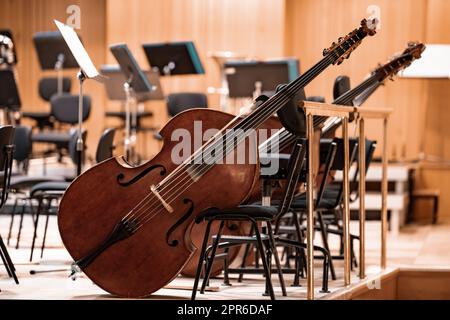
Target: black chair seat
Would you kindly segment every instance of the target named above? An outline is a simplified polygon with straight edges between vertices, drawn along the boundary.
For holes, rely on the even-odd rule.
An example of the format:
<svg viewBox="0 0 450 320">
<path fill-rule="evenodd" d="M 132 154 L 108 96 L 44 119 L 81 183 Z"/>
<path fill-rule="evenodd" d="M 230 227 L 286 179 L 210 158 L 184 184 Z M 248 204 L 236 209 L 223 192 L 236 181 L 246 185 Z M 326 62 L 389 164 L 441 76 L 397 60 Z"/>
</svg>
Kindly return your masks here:
<svg viewBox="0 0 450 320">
<path fill-rule="evenodd" d="M 121 119 L 124 120 L 126 119 L 126 112 L 122 111 L 108 111 L 104 114 L 108 117 L 116 117 Z M 153 113 L 148 111 L 138 111 L 137 116 L 139 118 L 152 117 L 153 115 Z"/>
<path fill-rule="evenodd" d="M 50 117 L 51 113 L 49 112 L 23 112 L 22 115 L 23 117 L 27 117 L 33 119 L 37 121 L 47 120 Z"/>
<path fill-rule="evenodd" d="M 256 236 L 248 236 L 228 235 L 221 235 L 221 239 L 220 237 L 221 242 L 223 242 L 239 244 L 250 242 L 257 242 L 257 240 Z M 269 238 L 267 234 L 262 234 L 261 237 L 262 241 L 270 239 Z M 214 235 L 213 237 L 212 235 L 212 239 L 216 239 L 218 235 Z"/>
<path fill-rule="evenodd" d="M 63 192 L 69 187 L 70 183 L 71 182 L 61 181 L 49 181 L 45 182 L 39 183 L 35 185 L 30 189 L 30 193 L 32 197 L 38 193 L 45 192 Z"/>
<path fill-rule="evenodd" d="M 340 192 L 339 186 L 332 185 L 327 187 L 326 188 L 322 198 L 319 207 L 316 209 L 335 209 L 337 203 L 339 202 L 338 199 Z M 307 200 L 306 202 L 307 194 L 303 193 L 298 195 L 294 198 L 292 203 L 291 208 L 299 210 L 307 209 Z M 279 200 L 272 200 L 271 204 L 274 206 L 279 206 Z M 257 202 L 253 205 L 261 205 L 261 202 Z"/>
<path fill-rule="evenodd" d="M 210 220 L 220 216 L 222 220 L 223 216 L 229 216 L 230 219 L 237 218 L 245 216 L 258 220 L 270 220 L 274 218 L 278 213 L 277 208 L 273 207 L 266 207 L 254 205 L 243 205 L 233 208 L 220 209 L 216 208 L 210 208 L 202 212 L 196 217 L 196 221 L 200 222 L 203 220 Z"/>
<path fill-rule="evenodd" d="M 329 192 L 325 191 L 323 196 L 317 209 L 334 209 L 336 206 L 338 193 L 333 190 Z M 296 197 L 295 197 L 292 203 L 291 207 L 294 209 L 307 209 L 307 196 L 306 194 L 302 194 Z"/>
<path fill-rule="evenodd" d="M 65 178 L 61 177 L 38 176 L 25 176 L 21 175 L 23 176 L 15 176 L 11 177 L 10 188 L 16 190 L 21 190 L 30 188 L 37 184 L 50 181 L 53 182 L 65 182 Z"/>
<path fill-rule="evenodd" d="M 57 132 L 51 131 L 53 132 L 40 132 L 32 135 L 32 141 L 34 142 L 55 143 L 68 143 L 70 140 L 71 136 L 69 132 Z"/>
</svg>

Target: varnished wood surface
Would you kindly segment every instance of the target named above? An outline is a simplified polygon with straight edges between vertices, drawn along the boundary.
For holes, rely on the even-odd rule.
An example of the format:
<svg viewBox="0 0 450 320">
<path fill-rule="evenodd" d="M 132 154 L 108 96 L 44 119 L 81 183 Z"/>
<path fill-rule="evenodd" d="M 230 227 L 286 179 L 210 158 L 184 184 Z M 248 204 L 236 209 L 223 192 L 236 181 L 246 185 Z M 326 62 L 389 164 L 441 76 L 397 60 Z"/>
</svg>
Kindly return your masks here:
<svg viewBox="0 0 450 320">
<path fill-rule="evenodd" d="M 178 188 L 164 194 L 176 194 L 176 201 L 171 202 L 174 212 L 169 212 L 163 209 L 156 198 L 151 196 L 151 207 L 158 206 L 158 213 L 147 223 L 133 235 L 111 246 L 100 255 L 84 270 L 91 280 L 108 292 L 125 297 L 142 297 L 160 289 L 178 275 L 195 249 L 188 237 L 187 230 L 198 213 L 209 207 L 231 207 L 239 205 L 248 195 L 257 177 L 258 165 L 240 164 L 221 164 L 215 166 L 186 191 L 177 184 Z M 203 130 L 223 128 L 233 117 L 228 114 L 211 110 L 197 110 L 193 109 L 180 114 L 169 122 L 161 131 L 165 144 L 161 152 L 153 159 L 140 167 L 126 168 L 115 157 L 91 168 L 73 182 L 65 193 L 58 212 L 58 225 L 65 246 L 75 261 L 95 250 L 108 236 L 118 222 L 150 193 L 149 187 L 157 184 L 177 167 L 173 162 L 172 149 L 178 142 L 172 140 L 171 134 L 176 129 L 183 128 L 191 133 L 191 151 L 195 140 L 194 120 L 201 121 Z M 135 183 L 128 186 L 121 186 L 118 182 L 119 175 L 123 175 L 123 181 L 128 181 L 146 169 L 155 165 L 163 165 L 165 173 L 159 168 L 148 173 Z M 188 201 L 192 202 L 193 207 L 191 214 L 182 219 L 188 212 L 190 205 Z M 171 233 L 168 232 L 178 222 L 179 226 Z M 173 241 L 177 241 L 175 245 L 168 245 Z M 145 209 L 151 215 L 153 210 Z"/>
</svg>

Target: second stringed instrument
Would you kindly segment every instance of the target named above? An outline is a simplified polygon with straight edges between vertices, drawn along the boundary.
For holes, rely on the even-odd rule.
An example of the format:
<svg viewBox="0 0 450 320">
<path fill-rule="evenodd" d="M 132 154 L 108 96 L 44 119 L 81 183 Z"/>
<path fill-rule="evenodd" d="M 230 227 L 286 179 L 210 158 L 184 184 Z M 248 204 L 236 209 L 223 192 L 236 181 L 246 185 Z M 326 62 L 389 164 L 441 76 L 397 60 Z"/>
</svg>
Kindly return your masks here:
<svg viewBox="0 0 450 320">
<path fill-rule="evenodd" d="M 373 71 L 369 77 L 357 86 L 343 94 L 333 101 L 332 104 L 341 105 L 353 105 L 358 107 L 368 99 L 370 95 L 388 79 L 392 79 L 397 73 L 406 68 L 415 60 L 420 58 L 422 53 L 426 48 L 423 43 L 415 42 L 409 42 L 405 50 L 399 55 L 394 56 L 391 60 L 384 64 L 379 66 Z M 290 133 L 287 129 L 283 128 L 259 146 L 260 150 L 266 152 L 271 152 L 271 144 L 275 142 L 278 143 L 278 150 L 284 150 L 290 146 L 295 142 L 295 136 Z M 331 117 L 319 116 L 314 118 L 314 128 L 323 126 L 322 131 L 322 135 L 326 137 L 333 133 L 341 124 L 341 118 L 337 117 Z"/>
<path fill-rule="evenodd" d="M 241 143 L 245 143 L 249 134 L 260 126 L 279 110 L 302 88 L 318 74 L 330 65 L 342 63 L 366 36 L 375 34 L 376 23 L 371 23 L 369 28 L 367 21 L 363 20 L 360 27 L 341 39 L 324 52 L 324 58 L 304 74 L 292 82 L 247 115 L 232 119 L 230 115 L 216 111 L 193 109 L 182 113 L 173 118 L 161 131 L 164 141 L 163 149 L 150 161 L 138 167 L 129 167 L 121 157 L 107 160 L 91 168 L 75 179 L 65 193 L 59 206 L 58 223 L 60 234 L 66 248 L 80 269 L 97 285 L 108 292 L 122 297 L 144 297 L 160 289 L 178 275 L 192 255 L 195 249 L 190 239 L 188 231 L 197 214 L 206 208 L 236 206 L 246 199 L 258 177 L 259 169 L 258 164 L 219 164 L 228 153 L 234 151 Z M 211 139 L 197 148 L 192 140 L 194 152 L 181 164 L 175 164 L 172 160 L 172 149 L 177 145 L 170 137 L 176 129 L 195 134 L 194 121 L 201 121 L 204 128 L 222 128 Z M 223 145 L 230 142 L 234 148 L 228 148 L 224 155 L 216 152 Z"/>
</svg>

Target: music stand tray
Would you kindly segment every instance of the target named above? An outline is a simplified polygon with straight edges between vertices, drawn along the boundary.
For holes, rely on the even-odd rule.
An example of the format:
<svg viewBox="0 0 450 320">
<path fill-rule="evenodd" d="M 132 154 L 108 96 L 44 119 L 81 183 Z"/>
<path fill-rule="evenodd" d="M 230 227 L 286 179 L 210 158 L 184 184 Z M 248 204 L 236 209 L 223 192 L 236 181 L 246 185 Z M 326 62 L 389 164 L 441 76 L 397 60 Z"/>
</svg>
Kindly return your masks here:
<svg viewBox="0 0 450 320">
<path fill-rule="evenodd" d="M 143 48 L 148 61 L 151 67 L 157 69 L 161 76 L 176 75 L 204 74 L 205 72 L 199 56 L 194 44 L 191 40 L 186 42 L 159 43 L 151 44 L 144 44 Z"/>
<path fill-rule="evenodd" d="M 299 75 L 299 61 L 296 59 L 285 59 L 281 60 L 253 61 L 231 61 L 225 62 L 224 68 L 228 85 L 229 93 L 229 98 L 236 98 L 253 97 L 256 85 L 259 81 L 261 85 L 260 92 L 275 92 L 278 85 L 288 83 L 296 79 Z"/>
<path fill-rule="evenodd" d="M 125 138 L 124 143 L 126 158 L 129 162 L 132 155 L 132 151 L 131 144 L 136 141 L 136 130 L 138 118 L 136 110 L 131 111 L 131 105 L 137 97 L 137 94 L 151 93 L 153 89 L 147 78 L 139 66 L 137 62 L 126 45 L 122 43 L 110 46 L 110 50 L 116 59 L 120 66 L 120 68 L 126 80 L 123 84 L 123 90 L 125 94 L 125 111 L 126 115 L 125 126 Z M 133 133 L 131 133 L 131 120 L 133 120 Z"/>
<path fill-rule="evenodd" d="M 0 69 L 0 108 L 3 108 L 14 111 L 20 110 L 21 102 L 13 71 L 10 67 L 5 69 Z"/>
<path fill-rule="evenodd" d="M 126 97 L 125 93 L 123 89 L 123 85 L 127 80 L 123 73 L 118 65 L 105 65 L 100 68 L 101 74 L 108 78 L 105 82 L 105 86 L 107 95 L 109 100 L 118 101 L 125 101 Z M 159 78 L 159 73 L 155 71 L 148 70 L 143 72 L 146 77 L 147 77 L 148 81 L 152 86 L 152 92 L 136 93 L 136 98 L 138 102 L 143 102 L 149 100 L 164 100 L 164 95 L 161 86 Z"/>
<path fill-rule="evenodd" d="M 65 69 L 80 68 L 76 60 L 60 32 L 58 31 L 50 31 L 48 32 L 39 32 L 34 35 L 33 40 L 34 44 L 37 54 L 40 65 L 42 70 L 50 70 L 55 69 L 59 60 L 61 63 L 61 69 Z"/>
</svg>

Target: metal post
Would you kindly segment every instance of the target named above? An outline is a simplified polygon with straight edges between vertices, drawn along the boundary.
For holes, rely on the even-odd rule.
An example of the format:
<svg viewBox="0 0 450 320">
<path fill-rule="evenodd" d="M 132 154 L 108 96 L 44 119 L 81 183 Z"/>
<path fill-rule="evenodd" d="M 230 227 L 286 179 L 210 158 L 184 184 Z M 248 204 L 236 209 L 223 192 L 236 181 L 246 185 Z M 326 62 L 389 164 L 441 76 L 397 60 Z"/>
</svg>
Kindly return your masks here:
<svg viewBox="0 0 450 320">
<path fill-rule="evenodd" d="M 132 89 L 130 85 L 130 81 L 126 81 L 123 86 L 126 97 L 125 106 L 125 113 L 126 117 L 125 122 L 125 132 L 124 147 L 125 157 L 127 161 L 130 161 L 131 155 L 131 150 L 130 146 L 131 142 L 131 132 L 130 128 L 131 120 L 131 93 Z"/>
<path fill-rule="evenodd" d="M 84 147 L 84 143 L 82 135 L 83 112 L 83 84 L 86 77 L 82 71 L 80 70 L 78 74 L 77 73 L 77 77 L 79 81 L 79 90 L 78 113 L 78 134 L 76 146 L 77 153 L 78 157 L 77 166 L 77 175 L 80 175 L 82 170 L 83 152 Z"/>
<path fill-rule="evenodd" d="M 387 219 L 387 194 L 388 190 L 387 171 L 388 164 L 387 145 L 387 135 L 388 117 L 386 116 L 383 121 L 383 147 L 382 154 L 382 183 L 381 187 L 382 197 L 381 223 L 381 268 L 384 269 L 386 268 L 386 258 L 387 254 L 386 249 L 387 227 L 388 224 Z"/>
<path fill-rule="evenodd" d="M 344 254 L 344 285 L 346 286 L 350 284 L 351 261 L 350 238 L 350 234 L 349 230 L 350 224 L 349 195 L 349 147 L 348 124 L 348 118 L 343 116 L 343 131 L 344 153 L 344 159 L 343 182 L 343 220 Z"/>
<path fill-rule="evenodd" d="M 366 216 L 365 207 L 365 192 L 366 176 L 365 178 L 366 170 L 366 164 L 365 141 L 365 127 L 364 118 L 360 115 L 359 122 L 359 175 L 359 234 L 360 238 L 359 259 L 359 275 L 360 279 L 365 278 L 365 220 Z"/>
<path fill-rule="evenodd" d="M 314 300 L 314 255 L 313 244 L 314 222 L 314 182 L 315 182 L 313 169 L 314 165 L 314 150 L 313 145 L 314 139 L 313 118 L 313 114 L 307 114 L 307 127 L 308 149 L 308 166 L 307 189 L 307 208 L 308 212 L 307 219 L 307 300 Z"/>
</svg>

